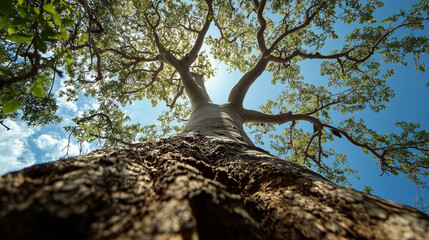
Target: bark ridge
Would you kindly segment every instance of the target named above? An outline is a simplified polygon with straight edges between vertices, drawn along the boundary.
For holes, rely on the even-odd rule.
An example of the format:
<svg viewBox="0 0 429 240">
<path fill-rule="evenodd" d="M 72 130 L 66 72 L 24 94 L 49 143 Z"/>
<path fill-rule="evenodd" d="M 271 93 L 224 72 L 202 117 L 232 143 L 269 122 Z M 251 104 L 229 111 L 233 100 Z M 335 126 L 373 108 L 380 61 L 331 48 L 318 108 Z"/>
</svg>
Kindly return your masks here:
<svg viewBox="0 0 429 240">
<path fill-rule="evenodd" d="M 218 239 L 429 239 L 429 216 L 413 208 L 384 200 L 374 196 L 332 184 L 321 176 L 301 166 L 276 158 L 263 150 L 251 145 L 196 135 L 180 136 L 139 145 L 132 149 L 114 150 L 100 150 L 86 155 L 34 166 L 21 171 L 8 174 L 0 178 L 0 239 Z"/>
</svg>

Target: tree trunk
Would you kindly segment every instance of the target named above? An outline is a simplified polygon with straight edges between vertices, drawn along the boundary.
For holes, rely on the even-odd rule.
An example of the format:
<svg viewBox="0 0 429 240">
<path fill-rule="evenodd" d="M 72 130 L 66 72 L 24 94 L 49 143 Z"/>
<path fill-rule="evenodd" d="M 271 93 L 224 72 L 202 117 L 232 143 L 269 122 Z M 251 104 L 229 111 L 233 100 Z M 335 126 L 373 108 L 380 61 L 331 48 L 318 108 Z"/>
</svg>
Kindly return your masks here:
<svg viewBox="0 0 429 240">
<path fill-rule="evenodd" d="M 181 135 L 185 135 L 189 133 L 198 133 L 205 136 L 218 138 L 219 139 L 230 140 L 236 142 L 254 145 L 243 129 L 244 120 L 242 116 L 244 111 L 242 110 L 227 104 L 222 105 L 214 104 L 205 104 L 192 112 L 191 116 L 186 125 Z"/>
<path fill-rule="evenodd" d="M 321 176 L 301 166 L 279 159 L 252 145 L 191 134 L 143 144 L 132 149 L 116 150 L 100 150 L 86 155 L 34 166 L 20 171 L 8 174 L 0 178 L 0 239 L 224 239 L 421 239 L 429 239 L 429 216 L 413 208 L 384 200 L 374 196 L 332 184 Z"/>
</svg>

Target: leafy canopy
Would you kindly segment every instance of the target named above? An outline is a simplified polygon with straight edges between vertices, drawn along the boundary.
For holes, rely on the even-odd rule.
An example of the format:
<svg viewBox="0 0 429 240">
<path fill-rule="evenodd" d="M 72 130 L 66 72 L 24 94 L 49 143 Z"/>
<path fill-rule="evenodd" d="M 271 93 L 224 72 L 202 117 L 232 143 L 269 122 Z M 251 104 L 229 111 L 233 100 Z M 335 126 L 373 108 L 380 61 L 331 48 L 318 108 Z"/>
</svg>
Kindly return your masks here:
<svg viewBox="0 0 429 240">
<path fill-rule="evenodd" d="M 386 70 L 386 64 L 395 63 L 406 65 L 412 58 L 415 70 L 425 72 L 425 64 L 420 61 L 422 54 L 429 53 L 429 38 L 423 31 L 429 17 L 429 0 L 420 0 L 408 9 L 382 19 L 374 17 L 377 10 L 383 6 L 383 1 L 375 0 L 271 0 L 238 1 L 218 0 L 195 1 L 63 0 L 42 1 L 34 0 L 1 0 L 0 17 L 0 119 L 20 118 L 30 125 L 40 125 L 60 122 L 61 118 L 55 114 L 58 107 L 53 87 L 62 77 L 67 76 L 65 91 L 60 93 L 72 102 L 84 97 L 96 100 L 99 106 L 74 119 L 75 125 L 65 127 L 80 141 L 97 141 L 105 147 L 127 146 L 133 142 L 154 140 L 179 132 L 191 112 L 180 69 L 184 66 L 190 73 L 203 75 L 205 80 L 213 76 L 215 71 L 211 64 L 209 56 L 245 73 L 263 71 L 270 73 L 271 83 L 283 89 L 280 95 L 261 106 L 261 112 L 268 114 L 289 112 L 293 114 L 288 124 L 279 127 L 272 124 L 249 123 L 257 144 L 264 144 L 262 136 L 271 132 L 271 146 L 279 156 L 315 169 L 337 183 L 347 184 L 347 175 L 355 173 L 348 163 L 345 155 L 322 147 L 336 137 L 343 137 L 377 160 L 383 173 L 403 173 L 420 187 L 428 188 L 423 179 L 429 174 L 429 135 L 416 123 L 398 122 L 401 133 L 381 134 L 367 127 L 363 119 L 356 119 L 352 114 L 367 109 L 377 112 L 384 110 L 386 104 L 395 94 L 386 82 L 394 73 L 393 69 Z M 123 107 L 144 99 L 149 99 L 154 107 L 161 102 L 170 109 L 159 115 L 159 125 L 129 124 L 130 118 L 123 111 Z M 317 83 L 301 76 L 300 63 L 311 60 L 320 64 L 320 74 L 326 80 Z M 313 131 L 296 122 L 308 119 L 315 125 Z M 340 122 L 330 119 L 334 114 L 342 116 Z M 203 42 L 208 45 L 202 51 L 197 45 Z M 345 25 L 349 30 L 346 34 L 342 31 Z M 321 161 L 322 156 L 330 161 Z"/>
</svg>

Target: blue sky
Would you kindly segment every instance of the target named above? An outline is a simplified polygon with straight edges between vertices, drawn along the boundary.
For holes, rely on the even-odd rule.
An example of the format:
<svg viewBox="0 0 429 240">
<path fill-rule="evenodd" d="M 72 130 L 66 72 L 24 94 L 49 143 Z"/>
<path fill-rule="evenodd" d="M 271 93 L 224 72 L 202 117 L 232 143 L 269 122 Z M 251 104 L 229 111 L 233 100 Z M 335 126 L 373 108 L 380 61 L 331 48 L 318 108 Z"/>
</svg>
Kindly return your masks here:
<svg viewBox="0 0 429 240">
<path fill-rule="evenodd" d="M 59 125 L 50 125 L 42 127 L 27 127 L 24 122 L 7 120 L 4 122 L 11 130 L 0 128 L 0 175 L 36 164 L 55 160 L 65 155 L 64 147 L 68 144 L 68 136 L 61 127 L 72 124 L 71 118 L 82 113 L 83 110 L 97 107 L 95 102 L 89 99 L 82 99 L 77 103 L 66 102 L 64 98 L 59 98 L 59 113 L 65 120 Z M 429 130 L 429 89 L 425 86 L 429 81 L 429 73 L 416 72 L 411 65 L 407 67 L 395 65 L 396 74 L 389 80 L 390 86 L 396 91 L 396 96 L 387 106 L 387 110 L 377 114 L 370 111 L 360 112 L 357 116 L 365 119 L 369 127 L 385 133 L 395 131 L 394 122 L 401 121 L 419 122 L 423 129 Z M 352 176 L 350 180 L 356 190 L 362 190 L 364 185 L 372 186 L 374 190 L 373 194 L 403 204 L 412 205 L 417 192 L 417 187 L 400 175 L 396 177 L 384 175 L 380 177 L 381 170 L 376 166 L 375 160 L 363 154 L 360 149 L 343 139 L 336 138 L 332 146 L 336 151 L 347 153 L 352 167 L 358 169 L 361 181 Z M 206 82 L 206 87 L 214 103 L 222 103 L 226 101 L 229 91 L 243 74 L 238 72 L 227 73 L 226 66 L 221 63 L 213 63 L 218 69 L 216 76 Z M 269 97 L 275 98 L 281 90 L 276 86 L 270 84 L 270 74 L 263 74 L 250 89 L 244 103 L 245 107 L 251 109 L 258 109 L 259 105 L 264 104 Z M 142 101 L 125 108 L 135 121 L 140 121 L 143 125 L 156 123 L 156 117 L 165 108 L 160 106 L 154 109 L 148 101 Z M 309 61 L 304 63 L 301 67 L 305 77 L 314 81 L 325 81 L 319 75 L 317 63 Z M 387 1 L 381 14 L 386 15 L 402 6 L 406 6 L 414 1 Z M 79 155 L 80 146 L 73 138 L 69 150 L 69 156 Z M 98 148 L 93 144 L 83 143 L 83 149 L 88 152 Z M 429 201 L 429 191 L 425 190 L 421 193 L 427 205 Z M 59 81 L 55 86 L 55 92 L 64 87 Z M 422 60 L 429 65 L 429 57 L 425 56 Z M 347 26 L 339 26 L 342 31 L 348 31 Z M 270 150 L 267 143 L 263 148 Z"/>
</svg>

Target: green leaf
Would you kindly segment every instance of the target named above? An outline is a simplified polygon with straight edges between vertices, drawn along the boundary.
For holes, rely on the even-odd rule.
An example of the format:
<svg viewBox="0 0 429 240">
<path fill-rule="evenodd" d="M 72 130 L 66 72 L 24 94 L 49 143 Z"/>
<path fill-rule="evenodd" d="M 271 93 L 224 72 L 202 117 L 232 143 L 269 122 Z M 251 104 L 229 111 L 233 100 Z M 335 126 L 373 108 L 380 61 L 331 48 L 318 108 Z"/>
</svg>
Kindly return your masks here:
<svg viewBox="0 0 429 240">
<path fill-rule="evenodd" d="M 21 15 L 22 16 L 25 18 L 29 18 L 30 17 L 29 13 L 28 13 L 26 8 L 22 7 L 17 7 L 16 9 Z"/>
<path fill-rule="evenodd" d="M 36 79 L 37 84 L 41 85 L 39 84 L 41 84 L 47 79 L 46 76 L 38 76 Z"/>
<path fill-rule="evenodd" d="M 16 14 L 16 11 L 10 0 L 3 0 L 1 1 L 0 2 L 0 12 L 3 16 L 7 16 L 11 17 Z"/>
<path fill-rule="evenodd" d="M 40 13 L 40 9 L 36 7 L 33 7 L 33 12 L 37 15 L 41 14 Z"/>
<path fill-rule="evenodd" d="M 7 39 L 14 42 L 23 43 L 29 42 L 31 41 L 33 37 L 31 35 L 22 33 L 15 33 L 17 34 L 12 34 L 6 37 L 6 39 Z"/>
<path fill-rule="evenodd" d="M 46 53 L 47 51 L 47 47 L 46 43 L 39 38 L 36 38 L 35 44 L 35 48 L 43 53 Z"/>
<path fill-rule="evenodd" d="M 75 22 L 71 19 L 65 18 L 61 20 L 63 26 L 66 27 L 72 26 L 74 23 Z"/>
<path fill-rule="evenodd" d="M 61 28 L 60 30 L 60 34 L 61 36 L 64 40 L 68 40 L 69 37 L 67 33 L 66 32 L 65 28 Z"/>
<path fill-rule="evenodd" d="M 44 40 L 51 42 L 51 43 L 55 43 L 58 42 L 59 38 L 56 36 L 49 36 Z"/>
<path fill-rule="evenodd" d="M 0 71 L 10 76 L 14 76 L 13 72 L 9 69 L 5 67 L 1 66 L 0 67 Z"/>
<path fill-rule="evenodd" d="M 50 37 L 56 37 L 57 35 L 58 34 L 54 31 L 53 26 L 50 25 L 52 24 L 47 24 L 43 29 L 40 35 L 43 40 L 47 40 Z"/>
<path fill-rule="evenodd" d="M 73 58 L 72 58 L 69 56 L 68 55 L 65 59 L 65 61 L 68 67 L 70 67 L 73 63 L 74 62 Z"/>
<path fill-rule="evenodd" d="M 20 108 L 21 104 L 22 103 L 18 100 L 14 99 L 7 102 L 3 105 L 3 109 L 2 110 L 4 114 L 7 114 L 15 112 L 16 110 Z"/>
<path fill-rule="evenodd" d="M 0 17 L 0 27 L 1 29 L 5 27 L 11 23 L 11 20 L 7 17 Z"/>
<path fill-rule="evenodd" d="M 8 87 L 7 89 L 9 93 L 14 94 L 12 95 L 18 96 L 20 94 L 16 89 L 12 87 Z"/>
<path fill-rule="evenodd" d="M 15 28 L 11 27 L 9 27 L 8 30 L 7 29 L 9 35 L 11 35 L 15 32 Z"/>
<path fill-rule="evenodd" d="M 21 26 L 26 26 L 28 22 L 28 20 L 24 18 L 22 18 L 18 16 L 14 16 L 11 21 L 11 25 L 14 26 L 20 27 Z"/>
<path fill-rule="evenodd" d="M 45 97 L 44 93 L 44 89 L 39 85 L 37 84 L 33 86 L 31 93 L 35 96 L 40 98 L 44 98 Z"/>
<path fill-rule="evenodd" d="M 53 16 L 54 20 L 54 21 L 57 26 L 61 26 L 61 20 L 59 18 L 57 14 L 56 14 Z"/>
<path fill-rule="evenodd" d="M 79 38 L 78 42 L 81 44 L 82 44 L 90 37 L 85 33 L 83 33 Z"/>
<path fill-rule="evenodd" d="M 43 6 L 43 10 L 48 13 L 52 15 L 57 15 L 57 14 L 52 4 L 44 4 Z"/>
</svg>

